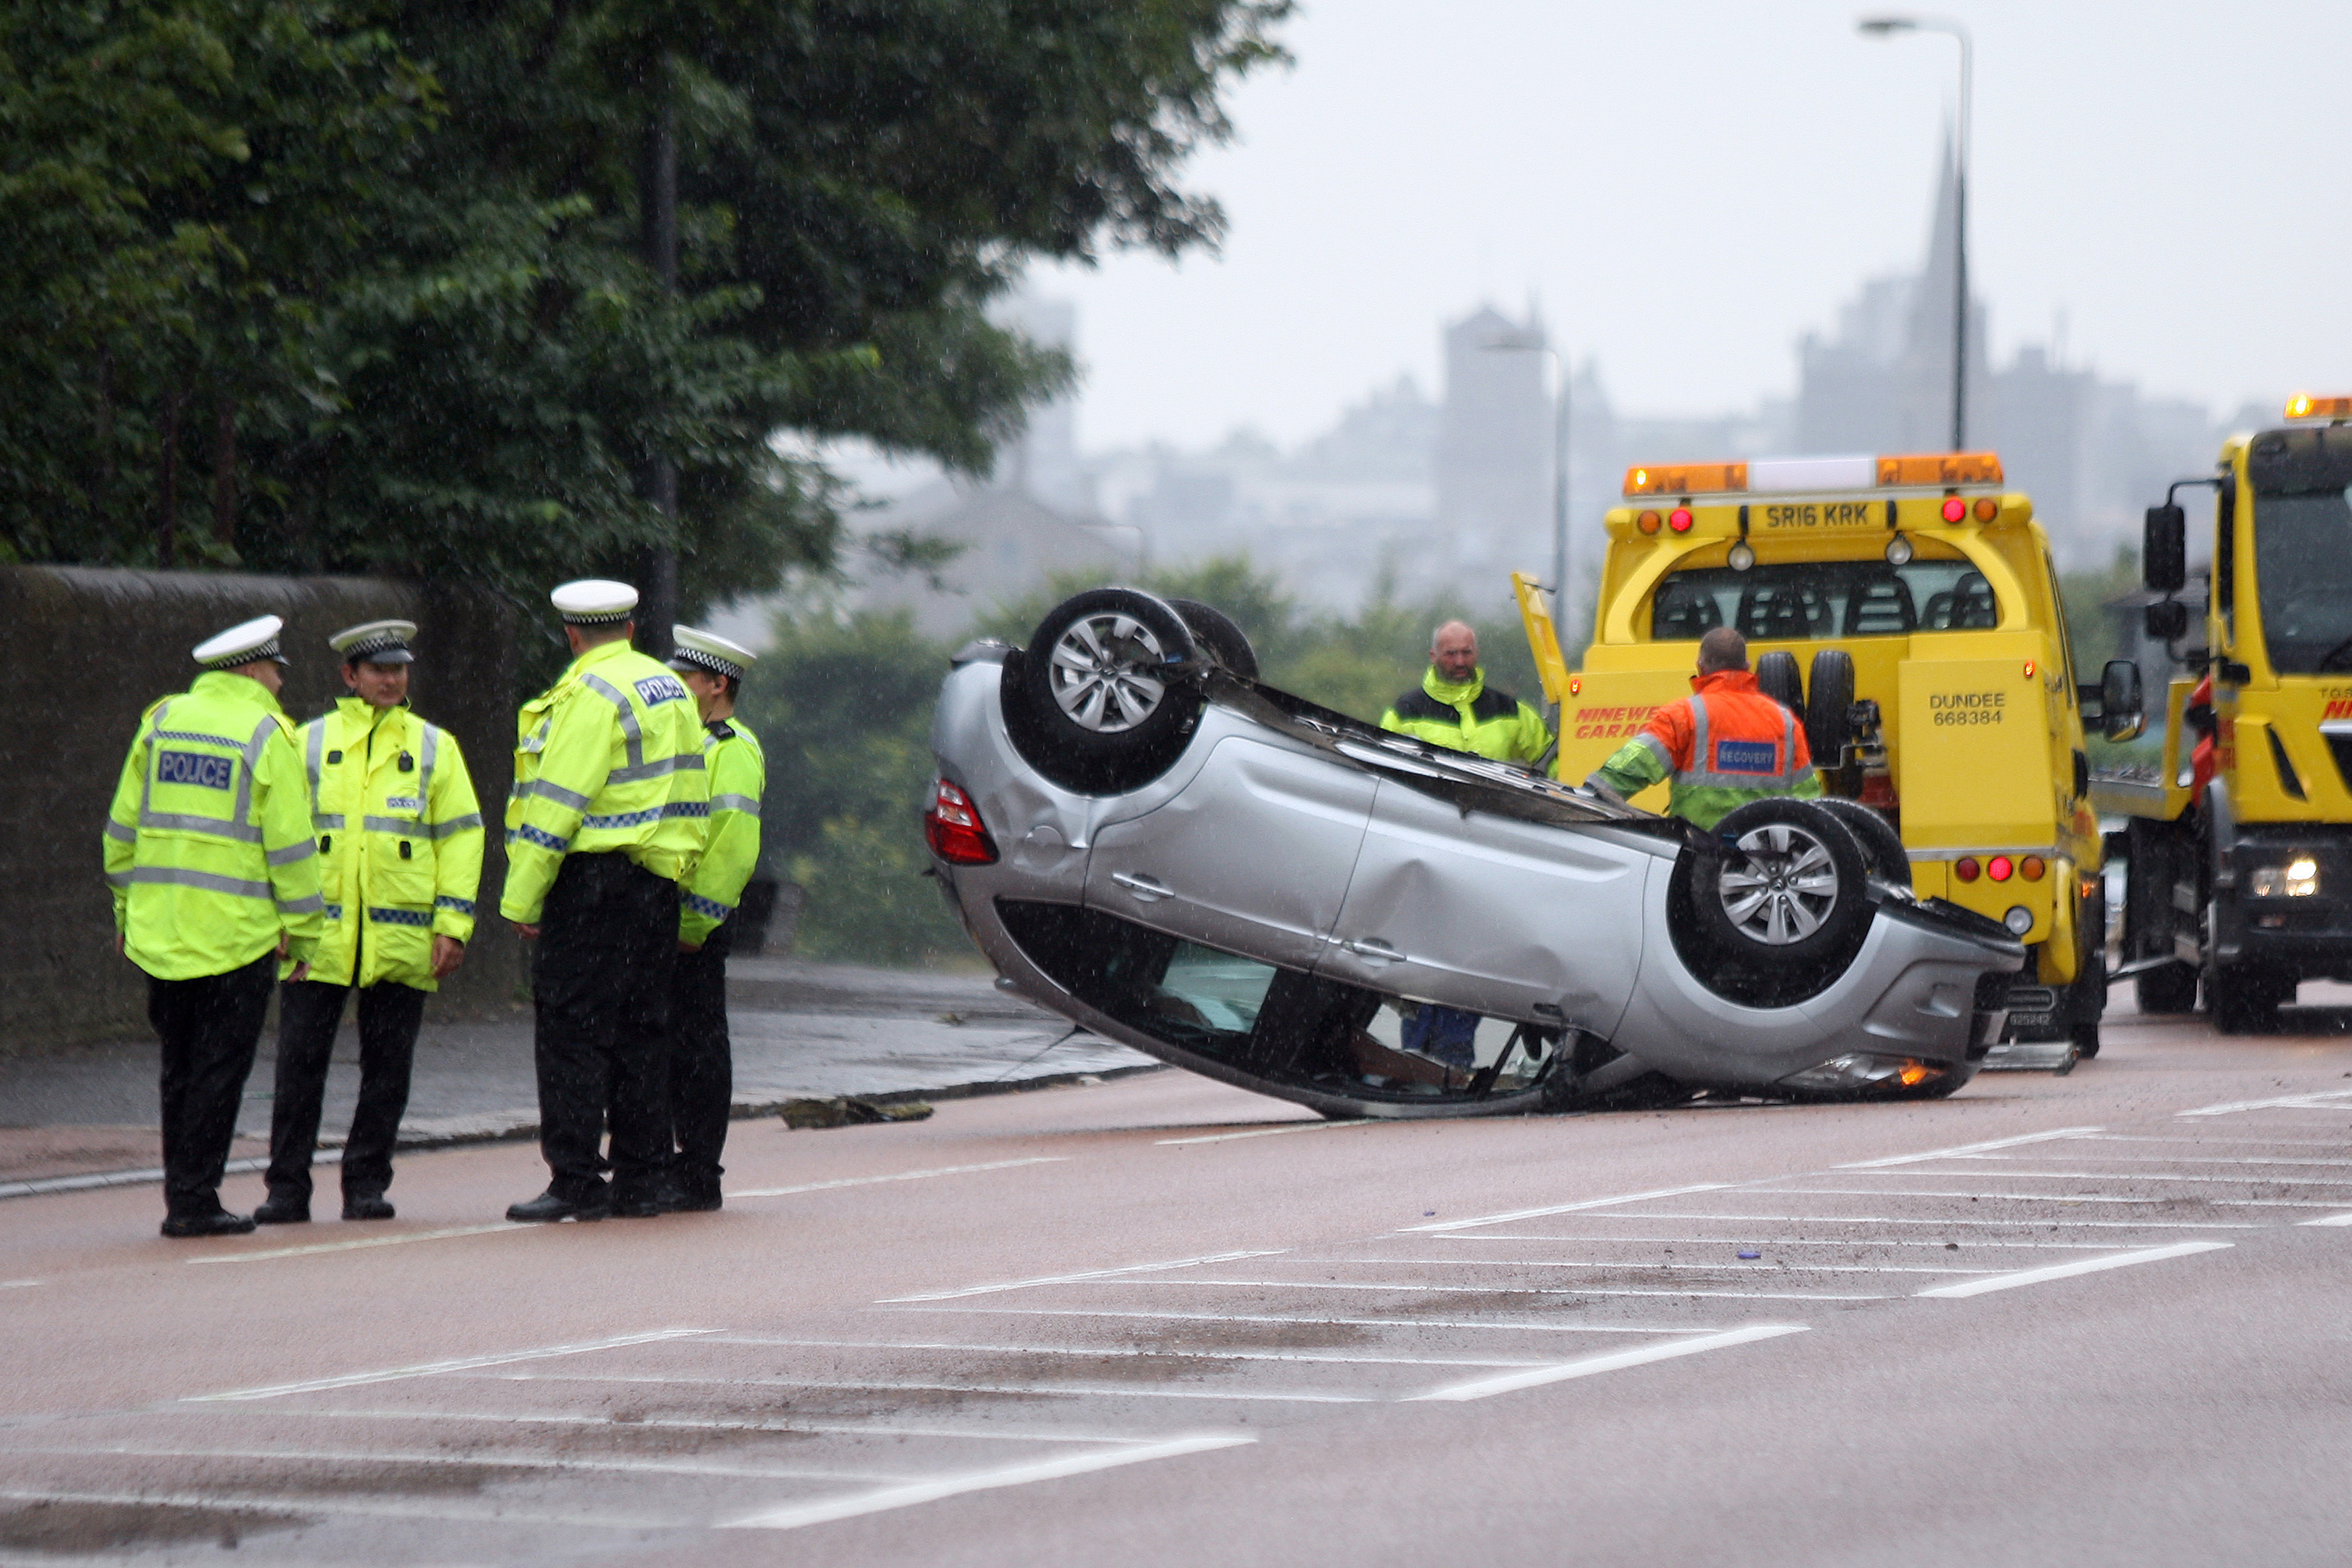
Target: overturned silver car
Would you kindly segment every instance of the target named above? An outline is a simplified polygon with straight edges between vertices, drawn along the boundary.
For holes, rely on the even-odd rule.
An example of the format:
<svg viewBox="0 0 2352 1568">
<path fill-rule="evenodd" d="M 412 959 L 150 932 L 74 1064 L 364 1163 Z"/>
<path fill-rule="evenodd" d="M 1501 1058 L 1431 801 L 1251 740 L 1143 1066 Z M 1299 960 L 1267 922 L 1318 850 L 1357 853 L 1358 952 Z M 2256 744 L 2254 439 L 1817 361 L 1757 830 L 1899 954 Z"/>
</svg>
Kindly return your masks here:
<svg viewBox="0 0 2352 1568">
<path fill-rule="evenodd" d="M 1853 802 L 1758 801 L 1708 832 L 1514 768 L 1380 731 L 1260 683 L 1249 644 L 1228 618 L 1206 605 L 1107 587 L 1075 595 L 1045 616 L 1026 649 L 984 641 L 961 650 L 942 689 L 932 737 L 940 772 L 924 824 L 950 903 L 1008 987 L 1096 1032 L 1198 1073 L 1342 1117 L 1424 1117 L 1552 1110 L 1597 1102 L 1666 1103 L 1710 1092 L 1790 1099 L 1907 1098 L 1947 1094 L 1968 1080 L 1999 1032 L 2022 945 L 1992 921 L 1911 893 L 1902 844 L 1884 821 Z"/>
</svg>

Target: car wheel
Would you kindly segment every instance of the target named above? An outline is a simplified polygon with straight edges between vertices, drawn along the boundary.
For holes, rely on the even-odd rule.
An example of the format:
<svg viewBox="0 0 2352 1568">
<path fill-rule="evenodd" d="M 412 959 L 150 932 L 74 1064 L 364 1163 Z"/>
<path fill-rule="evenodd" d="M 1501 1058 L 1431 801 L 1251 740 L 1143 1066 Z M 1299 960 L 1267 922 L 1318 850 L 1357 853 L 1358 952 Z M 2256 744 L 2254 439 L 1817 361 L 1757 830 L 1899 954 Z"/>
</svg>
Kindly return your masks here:
<svg viewBox="0 0 2352 1568">
<path fill-rule="evenodd" d="M 1118 793 L 1137 787 L 1167 770 L 1189 741 L 1200 710 L 1200 696 L 1191 682 L 1169 668 L 1194 658 L 1193 636 L 1176 610 L 1160 599 L 1128 588 L 1098 588 L 1075 595 L 1046 614 L 1020 660 L 1006 662 L 1003 691 L 1009 733 L 1024 760 L 1056 784 L 1087 793 Z"/>
<path fill-rule="evenodd" d="M 1836 768 L 1842 764 L 1843 749 L 1853 736 L 1851 711 L 1855 694 L 1855 672 L 1852 655 L 1841 649 L 1830 648 L 1817 651 L 1811 662 L 1808 688 L 1810 694 L 1802 719 L 1812 762 L 1817 768 Z"/>
<path fill-rule="evenodd" d="M 1689 881 L 1698 923 L 1715 945 L 1745 963 L 1796 970 L 1842 954 L 1866 917 L 1864 856 L 1853 834 L 1833 816 L 1812 802 L 1776 798 L 1748 802 L 1726 816 L 1715 828 L 1718 841 Z"/>
<path fill-rule="evenodd" d="M 1862 853 L 1867 876 L 1907 889 L 1913 885 L 1911 863 L 1898 833 L 1882 814 L 1856 801 L 1841 796 L 1825 796 L 1810 803 L 1833 815 L 1853 836 Z"/>
<path fill-rule="evenodd" d="M 2199 978 L 2198 970 L 2189 963 L 2174 962 L 2134 976 L 2136 1002 L 2139 1012 L 2146 1015 L 2170 1015 L 2188 1014 L 2195 1012 Z"/>
<path fill-rule="evenodd" d="M 1196 645 L 1233 675 L 1246 680 L 1256 680 L 1260 671 L 1253 647 L 1239 626 L 1223 612 L 1202 602 L 1178 598 L 1166 601 L 1183 621 Z"/>
</svg>

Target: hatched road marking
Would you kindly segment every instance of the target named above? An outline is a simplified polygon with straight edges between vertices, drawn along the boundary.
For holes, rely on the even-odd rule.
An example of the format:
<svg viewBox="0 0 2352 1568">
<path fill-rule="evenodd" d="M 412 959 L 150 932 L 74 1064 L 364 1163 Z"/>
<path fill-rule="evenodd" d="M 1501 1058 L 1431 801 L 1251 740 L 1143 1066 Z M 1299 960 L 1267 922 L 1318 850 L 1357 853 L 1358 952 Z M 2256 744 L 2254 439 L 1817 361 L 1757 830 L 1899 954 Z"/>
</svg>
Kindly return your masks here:
<svg viewBox="0 0 2352 1568">
<path fill-rule="evenodd" d="M 1958 1299 L 2112 1269 L 2232 1247 L 2231 1242 L 2188 1242 L 2041 1268 L 1916 1291 L 1918 1297 Z"/>
</svg>

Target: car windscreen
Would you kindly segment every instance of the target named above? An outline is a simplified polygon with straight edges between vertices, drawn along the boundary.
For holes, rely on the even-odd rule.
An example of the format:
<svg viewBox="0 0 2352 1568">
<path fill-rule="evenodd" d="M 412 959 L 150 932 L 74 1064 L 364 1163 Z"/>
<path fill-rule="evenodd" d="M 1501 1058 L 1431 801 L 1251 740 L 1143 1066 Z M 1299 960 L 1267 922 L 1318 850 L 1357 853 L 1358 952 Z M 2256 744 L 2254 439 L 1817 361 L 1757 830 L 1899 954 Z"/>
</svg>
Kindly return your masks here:
<svg viewBox="0 0 2352 1568">
<path fill-rule="evenodd" d="M 2247 467 L 2254 495 L 2255 572 L 2264 641 L 2273 670 L 2285 675 L 2352 670 L 2352 431 L 2313 428 L 2263 434 L 2251 447 Z"/>
<path fill-rule="evenodd" d="M 1753 641 L 1791 641 L 1908 635 L 1915 632 L 1993 628 L 2000 619 L 1997 599 L 1984 574 L 1967 560 L 1915 559 L 1898 567 L 1882 560 L 1759 563 L 1743 572 L 1726 567 L 1688 569 L 1666 574 L 1653 595 L 1651 637 L 1657 641 L 1696 640 L 1717 626 L 1731 626 Z"/>
</svg>

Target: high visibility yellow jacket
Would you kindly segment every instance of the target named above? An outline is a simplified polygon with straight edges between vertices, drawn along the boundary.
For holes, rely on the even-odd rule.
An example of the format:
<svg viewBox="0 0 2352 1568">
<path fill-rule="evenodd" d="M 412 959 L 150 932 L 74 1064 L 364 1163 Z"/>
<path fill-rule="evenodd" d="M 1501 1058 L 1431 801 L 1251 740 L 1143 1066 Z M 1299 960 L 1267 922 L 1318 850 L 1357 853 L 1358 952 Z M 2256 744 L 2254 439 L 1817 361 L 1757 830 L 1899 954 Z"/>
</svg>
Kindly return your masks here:
<svg viewBox="0 0 2352 1568">
<path fill-rule="evenodd" d="M 499 911 L 508 920 L 535 925 L 565 854 L 618 852 L 659 876 L 682 882 L 691 871 L 702 849 L 709 802 L 704 736 L 694 699 L 675 673 L 618 638 L 582 653 L 552 687 L 520 709 L 513 792 L 507 809 L 509 865 Z"/>
<path fill-rule="evenodd" d="M 1551 743 L 1551 734 L 1538 712 L 1505 691 L 1486 688 L 1483 666 L 1476 669 L 1470 682 L 1444 682 L 1432 665 L 1420 689 L 1402 694 L 1383 715 L 1381 727 L 1450 749 L 1469 752 L 1501 761 L 1532 762 L 1542 756 Z"/>
<path fill-rule="evenodd" d="M 249 964 L 288 939 L 289 964 L 308 961 L 324 926 L 316 844 L 293 727 L 269 689 L 244 675 L 211 670 L 199 676 L 186 693 L 159 701 L 144 713 L 121 773 L 104 832 L 104 866 L 127 954 L 152 977 L 180 980 L 226 973 Z"/>
<path fill-rule="evenodd" d="M 683 890 L 679 940 L 698 947 L 731 915 L 756 866 L 761 846 L 760 808 L 765 783 L 764 754 L 755 735 L 738 721 L 731 719 L 707 723 L 709 790 L 707 837 L 701 857 Z"/>
<path fill-rule="evenodd" d="M 432 935 L 471 941 L 483 849 L 483 821 L 462 753 L 454 737 L 402 707 L 380 710 L 353 695 L 300 728 L 299 736 L 322 859 L 321 881 L 328 931 L 311 959 L 311 979 L 328 984 L 371 985 L 386 980 L 429 992 L 438 988 L 431 973 Z"/>
</svg>

